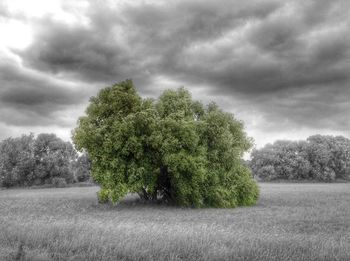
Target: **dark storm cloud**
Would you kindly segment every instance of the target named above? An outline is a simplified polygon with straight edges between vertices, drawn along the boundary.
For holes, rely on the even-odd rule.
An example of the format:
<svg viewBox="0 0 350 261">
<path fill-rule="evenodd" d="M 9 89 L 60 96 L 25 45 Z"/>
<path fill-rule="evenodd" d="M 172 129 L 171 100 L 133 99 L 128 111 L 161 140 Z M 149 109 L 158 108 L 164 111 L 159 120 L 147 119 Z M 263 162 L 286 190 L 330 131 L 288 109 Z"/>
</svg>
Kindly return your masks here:
<svg viewBox="0 0 350 261">
<path fill-rule="evenodd" d="M 185 47 L 194 43 L 217 38 L 227 31 L 238 26 L 251 17 L 256 18 L 263 18 L 277 8 L 277 4 L 267 2 L 263 4 L 252 3 L 230 8 L 230 1 L 219 1 L 218 3 L 180 2 L 158 6 L 151 5 L 125 6 L 121 9 L 116 9 L 104 6 L 99 2 L 92 2 L 88 14 L 90 24 L 86 26 L 73 26 L 58 22 L 48 18 L 43 21 L 39 21 L 36 34 L 36 40 L 33 44 L 33 49 L 21 54 L 28 65 L 43 70 L 47 70 L 54 73 L 63 72 L 74 74 L 84 79 L 109 82 L 130 77 L 141 79 L 142 83 L 155 75 L 164 74 L 176 77 L 184 74 L 181 53 Z"/>
<path fill-rule="evenodd" d="M 322 129 L 341 131 L 350 135 L 350 123 L 348 119 L 350 105 L 349 101 L 350 93 L 350 87 L 341 85 L 335 86 L 308 86 L 301 90 L 297 88 L 284 91 L 279 91 L 275 93 L 274 99 L 271 99 L 270 95 L 262 95 L 251 101 L 260 105 L 258 106 L 264 109 L 263 114 L 267 123 L 262 128 L 269 131 L 283 131 L 287 129 L 300 129 L 306 127 L 310 127 L 316 130 L 324 130 Z"/>
<path fill-rule="evenodd" d="M 124 70 L 123 66 L 127 61 L 128 57 L 108 35 L 111 32 L 103 30 L 103 33 L 100 33 L 101 28 L 87 29 L 83 27 L 71 27 L 67 25 L 52 22 L 50 19 L 44 20 L 44 26 L 41 25 L 36 33 L 37 41 L 34 43 L 35 47 L 29 52 L 24 54 L 25 60 L 29 62 L 29 66 L 33 66 L 42 71 L 48 71 L 55 73 L 66 72 L 85 79 L 90 80 L 98 81 L 102 79 L 106 80 L 119 76 L 120 72 Z"/>
<path fill-rule="evenodd" d="M 221 91 L 230 93 L 235 92 L 250 95 L 257 95 L 275 92 L 282 89 L 295 88 L 302 88 L 307 85 L 343 82 L 348 82 L 349 66 L 349 48 L 350 44 L 349 31 L 349 18 L 345 17 L 344 21 L 334 24 L 332 20 L 329 24 L 307 24 L 299 13 L 287 14 L 282 13 L 290 11 L 287 5 L 264 19 L 253 21 L 251 26 L 246 29 L 240 38 L 241 44 L 237 44 L 236 40 L 231 42 L 229 37 L 225 40 L 235 46 L 230 50 L 225 46 L 218 46 L 216 52 L 220 54 L 225 53 L 224 57 L 217 55 L 209 55 L 202 50 L 194 53 L 192 60 L 197 61 L 185 65 L 184 70 L 191 75 L 197 75 L 197 78 L 205 78 L 214 85 L 221 87 Z M 220 70 L 214 70 L 219 64 Z"/>
<path fill-rule="evenodd" d="M 34 42 L 25 50 L 16 52 L 23 60 L 24 65 L 52 76 L 96 84 L 101 87 L 126 78 L 133 78 L 140 91 L 144 94 L 157 95 L 163 86 L 157 86 L 159 78 L 192 89 L 203 86 L 202 98 L 223 96 L 241 100 L 242 105 L 252 107 L 262 115 L 266 124 L 258 128 L 279 130 L 302 127 L 311 128 L 325 128 L 348 131 L 350 126 L 342 123 L 350 108 L 350 104 L 342 99 L 349 96 L 350 48 L 350 6 L 348 0 L 328 1 L 231 1 L 227 0 L 211 1 L 169 1 L 163 2 L 113 5 L 100 1 L 89 1 L 90 6 L 83 12 L 87 19 L 86 23 L 69 24 L 47 16 L 32 21 L 35 35 Z M 2 100 L 17 104 L 39 114 L 41 113 L 40 105 L 51 98 L 56 105 L 48 111 L 54 111 L 64 104 L 70 104 L 78 97 L 57 86 L 44 89 L 45 82 L 40 82 L 39 87 L 22 91 L 22 97 L 18 94 L 22 89 L 18 87 L 1 92 Z M 225 103 L 225 108 L 234 111 L 234 104 Z M 64 7 L 68 13 L 72 8 L 66 3 Z"/>
<path fill-rule="evenodd" d="M 64 125 L 64 123 L 58 121 L 53 115 L 58 112 L 68 108 L 73 105 L 77 104 L 86 98 L 82 93 L 72 89 L 70 85 L 58 81 L 54 81 L 46 77 L 29 70 L 24 69 L 14 62 L 3 60 L 0 66 L 0 118 L 1 122 L 11 125 L 23 126 L 45 126 L 49 124 Z"/>
</svg>

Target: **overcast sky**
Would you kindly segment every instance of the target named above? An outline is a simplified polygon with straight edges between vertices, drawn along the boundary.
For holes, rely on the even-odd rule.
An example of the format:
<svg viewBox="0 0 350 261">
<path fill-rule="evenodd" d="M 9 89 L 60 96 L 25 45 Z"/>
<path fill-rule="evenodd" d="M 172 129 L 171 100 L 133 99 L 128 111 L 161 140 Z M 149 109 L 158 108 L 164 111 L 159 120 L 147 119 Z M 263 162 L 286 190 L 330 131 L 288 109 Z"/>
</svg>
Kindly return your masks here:
<svg viewBox="0 0 350 261">
<path fill-rule="evenodd" d="M 226 0 L 204 1 L 64 1 L 46 0 L 37 1 L 0 0 L 0 139 L 25 133 L 53 132 L 68 141 L 79 116 L 83 115 L 90 96 L 95 95 L 99 89 L 131 77 L 143 97 L 156 97 L 165 89 L 183 86 L 192 92 L 193 98 L 207 103 L 212 100 L 244 122 L 247 131 L 258 147 L 278 139 L 303 139 L 315 133 L 350 136 L 350 1 L 309 0 L 299 1 L 238 1 Z"/>
</svg>

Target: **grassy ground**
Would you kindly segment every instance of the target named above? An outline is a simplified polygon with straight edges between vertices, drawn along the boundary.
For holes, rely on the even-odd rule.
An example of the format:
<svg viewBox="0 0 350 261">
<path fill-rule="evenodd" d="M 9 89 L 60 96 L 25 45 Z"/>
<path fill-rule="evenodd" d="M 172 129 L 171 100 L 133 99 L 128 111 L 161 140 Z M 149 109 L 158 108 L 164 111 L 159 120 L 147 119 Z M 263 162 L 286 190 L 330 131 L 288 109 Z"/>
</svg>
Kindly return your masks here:
<svg viewBox="0 0 350 261">
<path fill-rule="evenodd" d="M 350 184 L 274 184 L 262 183 L 261 188 L 261 196 L 257 205 L 253 207 L 230 209 L 186 209 L 156 205 L 143 205 L 130 197 L 118 206 L 100 205 L 96 202 L 97 187 L 89 187 L 27 190 L 23 189 L 0 190 L 0 260 L 17 260 L 19 241 L 23 243 L 22 260 L 270 260 L 350 260 Z"/>
</svg>

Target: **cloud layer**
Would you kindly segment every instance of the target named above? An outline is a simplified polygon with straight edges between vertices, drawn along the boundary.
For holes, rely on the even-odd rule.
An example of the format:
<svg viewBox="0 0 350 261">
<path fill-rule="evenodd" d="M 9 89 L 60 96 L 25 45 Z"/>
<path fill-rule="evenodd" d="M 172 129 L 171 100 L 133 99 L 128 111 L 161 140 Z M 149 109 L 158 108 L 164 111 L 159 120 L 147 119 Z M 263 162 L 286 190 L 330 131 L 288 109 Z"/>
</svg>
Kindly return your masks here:
<svg viewBox="0 0 350 261">
<path fill-rule="evenodd" d="M 40 13 L 27 12 L 11 5 L 10 1 L 0 6 L 0 24 L 20 23 L 30 26 L 31 42 L 21 49 L 5 46 L 0 50 L 0 54 L 7 59 L 0 60 L 0 121 L 8 127 L 49 126 L 68 130 L 74 127 L 76 120 L 87 104 L 88 97 L 95 94 L 99 88 L 127 78 L 132 78 L 142 94 L 148 96 L 157 96 L 162 89 L 184 86 L 191 90 L 195 98 L 205 101 L 214 100 L 226 109 L 234 113 L 245 122 L 249 133 L 255 138 L 258 145 L 279 138 L 301 138 L 314 132 L 350 135 L 349 113 L 350 81 L 350 5 L 347 0 L 329 1 L 221 1 L 194 1 L 139 1 L 127 2 L 77 1 L 74 5 L 56 1 L 54 6 L 49 6 Z"/>
</svg>

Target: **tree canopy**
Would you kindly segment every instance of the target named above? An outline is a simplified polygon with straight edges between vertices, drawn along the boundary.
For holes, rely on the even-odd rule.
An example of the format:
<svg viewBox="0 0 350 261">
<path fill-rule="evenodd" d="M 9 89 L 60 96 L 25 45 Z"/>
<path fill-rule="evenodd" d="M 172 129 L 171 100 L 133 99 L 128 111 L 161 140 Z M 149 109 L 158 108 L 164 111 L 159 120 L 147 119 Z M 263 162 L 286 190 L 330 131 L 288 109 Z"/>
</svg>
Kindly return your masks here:
<svg viewBox="0 0 350 261">
<path fill-rule="evenodd" d="M 164 91 L 157 100 L 141 98 L 136 91 L 131 80 L 127 80 L 101 90 L 96 96 L 90 99 L 90 103 L 86 110 L 86 116 L 81 117 L 78 122 L 78 126 L 73 132 L 73 141 L 79 150 L 85 149 L 89 154 L 92 166 L 92 177 L 101 187 L 98 196 L 100 201 L 104 202 L 109 201 L 116 203 L 129 192 L 138 193 L 143 200 L 154 200 L 159 199 L 171 203 L 186 206 L 202 207 L 206 206 L 217 207 L 232 207 L 254 204 L 258 197 L 258 188 L 250 173 L 249 169 L 242 164 L 241 160 L 242 154 L 251 147 L 252 143 L 244 131 L 242 123 L 234 118 L 232 114 L 222 111 L 216 104 L 212 103 L 205 107 L 201 102 L 192 100 L 191 94 L 184 88 Z"/>
</svg>

